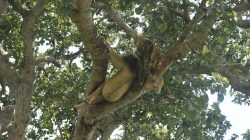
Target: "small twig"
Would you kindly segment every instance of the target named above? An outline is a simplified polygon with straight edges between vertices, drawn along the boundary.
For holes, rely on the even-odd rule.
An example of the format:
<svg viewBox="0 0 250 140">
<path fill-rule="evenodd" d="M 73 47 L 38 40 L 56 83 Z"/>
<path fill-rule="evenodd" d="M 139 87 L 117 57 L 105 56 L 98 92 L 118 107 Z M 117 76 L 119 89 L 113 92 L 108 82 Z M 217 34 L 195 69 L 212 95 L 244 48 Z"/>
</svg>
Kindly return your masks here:
<svg viewBox="0 0 250 140">
<path fill-rule="evenodd" d="M 123 21 L 121 16 L 112 8 L 112 6 L 102 3 L 98 2 L 94 2 L 96 3 L 92 3 L 93 7 L 100 8 L 104 10 L 109 16 L 111 19 L 117 23 L 119 27 L 120 27 L 129 35 L 134 39 L 137 40 L 139 38 L 139 34 L 133 29 L 125 22 Z"/>
<path fill-rule="evenodd" d="M 194 89 L 188 88 L 172 88 L 172 90 L 181 91 L 192 91 Z"/>
<path fill-rule="evenodd" d="M 85 49 L 81 48 L 76 52 L 68 55 L 64 55 L 63 58 L 66 60 L 71 60 L 76 58 L 81 54 L 82 54 L 84 50 Z"/>
<path fill-rule="evenodd" d="M 46 57 L 42 57 L 35 60 L 35 65 L 38 65 L 42 63 L 53 63 L 55 66 L 60 67 L 61 67 L 61 64 L 57 61 L 58 60 L 51 56 L 44 56 Z"/>
</svg>

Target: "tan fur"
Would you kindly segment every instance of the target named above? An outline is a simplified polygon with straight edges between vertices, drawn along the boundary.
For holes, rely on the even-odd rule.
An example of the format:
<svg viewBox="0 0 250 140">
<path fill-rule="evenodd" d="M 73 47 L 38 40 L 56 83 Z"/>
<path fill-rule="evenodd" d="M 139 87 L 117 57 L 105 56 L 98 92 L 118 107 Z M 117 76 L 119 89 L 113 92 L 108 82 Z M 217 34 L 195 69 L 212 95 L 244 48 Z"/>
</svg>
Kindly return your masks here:
<svg viewBox="0 0 250 140">
<path fill-rule="evenodd" d="M 97 104 L 103 102 L 103 101 L 114 102 L 120 99 L 129 89 L 132 85 L 136 76 L 135 70 L 131 70 L 127 63 L 127 62 L 124 61 L 122 57 L 117 54 L 109 45 L 108 47 L 111 61 L 114 67 L 118 69 L 118 72 L 113 76 L 107 80 L 102 84 L 91 94 L 86 98 L 84 102 L 74 107 L 77 112 L 79 112 L 85 109 L 88 104 Z M 164 84 L 161 73 L 162 73 L 163 69 L 162 60 L 164 57 L 161 52 L 159 48 L 155 48 L 151 56 L 151 58 L 150 67 L 151 71 L 144 84 L 143 88 L 147 91 L 155 90 L 159 92 L 160 92 L 162 87 Z"/>
</svg>

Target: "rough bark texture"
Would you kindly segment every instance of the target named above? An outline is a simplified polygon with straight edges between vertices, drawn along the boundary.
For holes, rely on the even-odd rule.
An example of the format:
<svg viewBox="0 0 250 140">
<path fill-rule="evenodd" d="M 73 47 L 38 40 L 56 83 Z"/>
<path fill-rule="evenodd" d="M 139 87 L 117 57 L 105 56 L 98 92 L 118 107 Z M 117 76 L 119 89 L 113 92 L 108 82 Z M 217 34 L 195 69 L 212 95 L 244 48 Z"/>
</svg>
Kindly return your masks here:
<svg viewBox="0 0 250 140">
<path fill-rule="evenodd" d="M 29 122 L 30 111 L 32 95 L 33 91 L 34 73 L 35 73 L 34 62 L 34 50 L 33 45 L 34 37 L 34 33 L 35 17 L 31 14 L 33 13 L 27 13 L 27 16 L 25 13 L 24 18 L 24 20 L 22 24 L 22 29 L 21 27 L 22 33 L 24 50 L 23 55 L 24 53 L 23 66 L 24 66 L 21 73 L 20 72 L 20 77 L 17 82 L 17 93 L 15 97 L 15 101 L 16 103 L 15 108 L 15 112 L 13 124 L 10 132 L 9 133 L 9 139 L 12 140 L 24 139 L 25 135 L 26 128 Z"/>
<path fill-rule="evenodd" d="M 2 14 L 5 13 L 6 10 L 9 6 L 9 4 L 7 0 L 1 0 L 0 3 L 0 23 L 1 23 L 3 19 L 2 18 Z"/>
<path fill-rule="evenodd" d="M 241 77 L 236 75 L 235 72 L 238 69 L 244 70 L 248 70 L 250 66 L 250 64 L 249 63 L 245 65 L 241 64 L 235 64 L 233 65 L 225 61 L 224 59 L 220 58 L 219 61 L 220 63 L 214 66 L 204 65 L 195 65 L 191 66 L 189 71 L 186 71 L 195 74 L 203 74 L 212 75 L 213 72 L 216 72 L 227 78 L 229 82 L 233 89 L 242 93 L 246 96 L 249 97 L 250 95 L 250 85 L 248 82 L 244 82 L 249 79 L 250 79 L 250 75 L 246 75 Z"/>
<path fill-rule="evenodd" d="M 81 38 L 83 41 L 85 47 L 90 54 L 93 61 L 92 70 L 91 76 L 85 91 L 87 95 L 89 94 L 105 80 L 108 58 L 106 53 L 104 53 L 107 49 L 107 47 L 105 43 L 101 37 L 99 37 L 93 23 L 92 15 L 91 10 L 91 1 L 87 0 L 74 0 L 75 8 L 72 12 L 70 17 L 77 27 L 78 30 Z"/>
<path fill-rule="evenodd" d="M 12 95 L 17 92 L 16 91 L 15 83 L 17 76 L 16 72 L 11 67 L 11 63 L 9 63 L 8 57 L 5 55 L 7 54 L 4 49 L 0 45 L 0 84 L 1 88 L 0 92 L 0 96 L 6 92 L 6 86 L 8 85 L 10 88 L 11 89 L 10 94 Z M 1 134 L 9 129 L 12 124 L 13 117 L 14 113 L 14 106 L 7 106 L 0 110 L 0 134 Z M 9 4 L 7 0 L 4 0 L 0 1 L 0 24 L 2 21 L 2 16 L 8 8 Z"/>
<path fill-rule="evenodd" d="M 9 127 L 12 125 L 12 121 L 14 113 L 14 106 L 7 106 L 2 110 L 0 112 L 0 119 L 1 117 L 0 122 L 0 134 L 1 134 L 6 131 L 8 131 Z"/>
<path fill-rule="evenodd" d="M 13 121 L 8 135 L 8 140 L 22 140 L 25 138 L 25 134 L 30 118 L 31 102 L 33 91 L 33 86 L 35 74 L 35 68 L 34 47 L 33 45 L 35 37 L 35 33 L 34 29 L 36 20 L 42 11 L 43 7 L 47 2 L 47 0 L 39 0 L 36 5 L 33 9 L 29 9 L 15 1 L 9 0 L 10 5 L 23 17 L 23 20 L 21 28 L 21 33 L 23 44 L 23 51 L 22 68 L 18 70 L 13 70 L 8 62 L 8 57 L 6 60 L 2 54 L 0 62 L 4 64 L 1 65 L 0 72 L 1 75 L 6 74 L 7 83 L 12 93 L 14 90 L 15 104 L 15 112 L 13 117 Z M 1 67 L 5 65 L 7 67 Z M 15 71 L 19 71 L 18 73 Z"/>
</svg>

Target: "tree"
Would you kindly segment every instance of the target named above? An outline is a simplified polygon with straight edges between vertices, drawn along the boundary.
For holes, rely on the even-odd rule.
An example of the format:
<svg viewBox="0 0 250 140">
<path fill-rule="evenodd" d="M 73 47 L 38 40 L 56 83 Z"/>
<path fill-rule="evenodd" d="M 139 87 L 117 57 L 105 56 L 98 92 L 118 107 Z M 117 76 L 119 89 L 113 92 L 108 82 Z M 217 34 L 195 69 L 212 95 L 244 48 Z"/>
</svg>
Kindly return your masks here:
<svg viewBox="0 0 250 140">
<path fill-rule="evenodd" d="M 243 139 L 246 140 L 250 139 L 250 130 L 248 129 L 243 135 Z"/>
<path fill-rule="evenodd" d="M 219 104 L 229 89 L 235 98 L 234 102 L 249 104 L 250 87 L 249 80 L 249 34 L 248 29 L 250 24 L 248 19 L 250 6 L 250 2 L 232 0 L 224 1 L 214 0 L 190 1 L 186 0 L 180 1 L 167 1 L 163 0 L 151 1 L 121 1 L 117 0 L 107 1 L 74 0 L 54 1 L 47 0 L 27 1 L 0 0 L 0 93 L 1 97 L 0 124 L 1 139 L 20 140 L 25 138 L 36 139 L 83 139 L 90 140 L 99 138 L 105 140 L 109 138 L 114 130 L 121 125 L 123 132 L 119 138 L 124 139 L 136 139 L 140 137 L 148 139 L 223 139 L 226 131 L 231 125 L 221 113 L 219 108 Z M 136 81 L 126 94 L 116 102 L 106 102 L 88 106 L 86 110 L 79 113 L 73 112 L 73 107 L 80 103 L 108 78 L 112 76 L 115 72 L 110 64 L 107 49 L 108 45 L 115 46 L 116 51 L 123 55 L 135 52 L 138 58 L 138 71 Z M 159 71 L 158 77 L 163 77 L 165 83 L 160 94 L 145 92 L 143 88 L 153 60 L 152 54 L 156 48 L 160 48 L 162 57 L 157 63 L 162 67 L 152 66 Z M 210 109 L 208 105 L 208 92 L 218 95 L 218 101 Z"/>
</svg>

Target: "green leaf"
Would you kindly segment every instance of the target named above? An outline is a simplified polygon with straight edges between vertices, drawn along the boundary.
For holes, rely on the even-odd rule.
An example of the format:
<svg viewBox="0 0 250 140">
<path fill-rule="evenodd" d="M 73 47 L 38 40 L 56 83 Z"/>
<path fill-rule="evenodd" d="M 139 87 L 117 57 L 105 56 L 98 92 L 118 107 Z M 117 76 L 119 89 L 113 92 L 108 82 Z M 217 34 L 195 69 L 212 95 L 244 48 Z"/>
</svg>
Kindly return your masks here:
<svg viewBox="0 0 250 140">
<path fill-rule="evenodd" d="M 236 11 L 232 11 L 233 16 L 236 17 L 237 16 L 237 12 Z"/>
<path fill-rule="evenodd" d="M 203 46 L 202 53 L 202 55 L 205 55 L 209 53 L 210 51 L 207 46 Z"/>
</svg>

